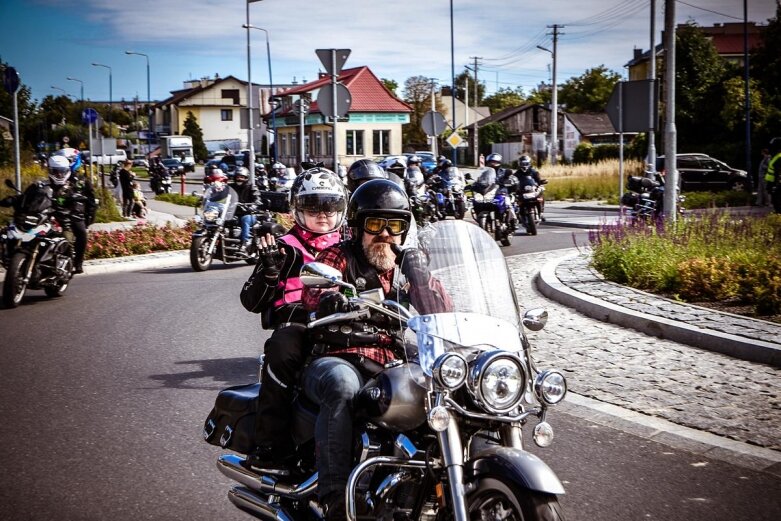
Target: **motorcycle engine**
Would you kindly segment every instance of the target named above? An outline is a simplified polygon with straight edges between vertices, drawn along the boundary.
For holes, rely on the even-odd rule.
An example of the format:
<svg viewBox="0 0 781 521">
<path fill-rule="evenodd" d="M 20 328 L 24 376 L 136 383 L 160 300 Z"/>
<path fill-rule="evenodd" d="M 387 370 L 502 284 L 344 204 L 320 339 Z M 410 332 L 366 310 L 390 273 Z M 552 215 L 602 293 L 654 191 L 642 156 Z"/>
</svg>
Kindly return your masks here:
<svg viewBox="0 0 781 521">
<path fill-rule="evenodd" d="M 411 430 L 423 424 L 426 419 L 424 402 L 426 394 L 426 390 L 416 384 L 410 376 L 410 372 L 420 371 L 420 367 L 415 364 L 403 364 L 385 370 L 373 381 L 366 385 L 359 393 L 360 402 L 373 422 L 389 430 L 396 432 L 402 432 Z"/>
</svg>

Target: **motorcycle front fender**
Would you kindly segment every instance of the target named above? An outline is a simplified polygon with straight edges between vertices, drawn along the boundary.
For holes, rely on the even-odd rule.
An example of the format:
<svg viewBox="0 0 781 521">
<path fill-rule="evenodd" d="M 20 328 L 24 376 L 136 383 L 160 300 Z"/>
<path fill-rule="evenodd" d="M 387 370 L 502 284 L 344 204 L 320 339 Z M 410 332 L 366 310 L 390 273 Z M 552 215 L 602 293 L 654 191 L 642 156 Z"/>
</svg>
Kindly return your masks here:
<svg viewBox="0 0 781 521">
<path fill-rule="evenodd" d="M 552 469 L 535 455 L 519 449 L 504 447 L 491 447 L 480 452 L 465 464 L 464 473 L 465 483 L 475 482 L 481 478 L 489 476 L 503 478 L 525 489 L 540 492 L 559 495 L 565 493 L 564 487 Z"/>
</svg>

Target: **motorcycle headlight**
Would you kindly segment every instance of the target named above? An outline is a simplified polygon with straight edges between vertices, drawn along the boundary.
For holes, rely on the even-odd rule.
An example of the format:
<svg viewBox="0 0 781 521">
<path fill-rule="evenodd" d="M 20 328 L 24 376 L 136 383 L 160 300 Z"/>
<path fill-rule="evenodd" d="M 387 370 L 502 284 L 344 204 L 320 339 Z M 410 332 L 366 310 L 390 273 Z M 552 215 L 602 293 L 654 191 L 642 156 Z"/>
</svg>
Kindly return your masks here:
<svg viewBox="0 0 781 521">
<path fill-rule="evenodd" d="M 467 363 L 463 357 L 455 353 L 445 353 L 437 358 L 434 363 L 433 370 L 433 375 L 434 379 L 439 386 L 448 389 L 456 389 L 464 383 L 467 375 Z"/>
<path fill-rule="evenodd" d="M 470 393 L 480 406 L 489 412 L 498 413 L 506 412 L 517 406 L 523 396 L 526 376 L 517 357 L 502 351 L 493 351 L 479 356 L 469 372 L 467 383 Z"/>
<path fill-rule="evenodd" d="M 556 370 L 549 370 L 537 375 L 534 384 L 534 391 L 540 401 L 548 405 L 554 405 L 562 401 L 566 395 L 567 389 L 566 380 L 562 373 Z"/>
<path fill-rule="evenodd" d="M 536 199 L 537 195 L 534 193 L 528 193 L 528 192 L 523 194 L 523 198 L 526 199 Z"/>
<path fill-rule="evenodd" d="M 211 222 L 216 221 L 219 216 L 219 211 L 216 209 L 208 209 L 203 212 L 203 217 L 204 221 L 209 222 Z"/>
</svg>

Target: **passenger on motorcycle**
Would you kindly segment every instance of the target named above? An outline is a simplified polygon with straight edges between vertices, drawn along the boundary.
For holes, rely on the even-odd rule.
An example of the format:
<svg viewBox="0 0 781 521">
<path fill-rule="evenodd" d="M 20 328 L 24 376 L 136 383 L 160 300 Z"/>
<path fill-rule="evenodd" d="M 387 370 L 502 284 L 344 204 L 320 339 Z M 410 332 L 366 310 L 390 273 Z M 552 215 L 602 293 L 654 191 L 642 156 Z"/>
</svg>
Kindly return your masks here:
<svg viewBox="0 0 781 521">
<path fill-rule="evenodd" d="M 405 188 L 409 196 L 415 195 L 424 183 L 424 176 L 420 166 L 421 162 L 420 158 L 414 154 L 408 159 L 407 166 L 404 178 Z"/>
<path fill-rule="evenodd" d="M 248 169 L 244 167 L 240 167 L 236 172 L 234 176 L 233 182 L 228 184 L 238 193 L 238 202 L 246 204 L 261 205 L 261 199 L 259 191 L 256 185 L 248 182 L 249 178 L 249 173 Z M 238 208 L 235 215 L 240 219 L 241 227 L 240 241 L 241 241 L 240 251 L 246 252 L 250 242 L 251 228 L 256 224 L 256 217 L 250 210 L 242 208 Z"/>
<path fill-rule="evenodd" d="M 390 180 L 376 179 L 365 183 L 354 192 L 348 205 L 347 216 L 353 239 L 328 248 L 317 257 L 317 261 L 336 268 L 343 273 L 344 281 L 353 284 L 360 291 L 381 288 L 394 299 L 403 286 L 395 268 L 400 263 L 404 268 L 404 275 L 410 283 L 409 297 L 412 304 L 418 309 L 445 311 L 452 305 L 439 282 L 429 274 L 426 254 L 414 247 L 397 253 L 408 234 L 412 220 L 408 198 L 403 189 Z M 398 358 L 391 346 L 392 341 L 387 345 L 352 346 L 323 342 L 314 353 L 315 358 L 305 371 L 303 383 L 306 396 L 320 406 L 315 428 L 319 500 L 326 508 L 326 519 L 345 519 L 345 488 L 351 468 L 351 448 L 353 433 L 351 402 L 368 378 L 377 374 L 385 364 Z M 303 292 L 303 303 L 307 309 L 316 310 L 315 316 L 319 318 L 351 309 L 345 294 L 328 289 L 307 288 Z M 381 328 L 388 339 L 394 338 L 399 332 L 386 323 Z"/>
<path fill-rule="evenodd" d="M 301 305 L 302 286 L 298 277 L 302 264 L 313 261 L 318 253 L 340 241 L 340 229 L 344 220 L 347 203 L 347 193 L 339 178 L 329 170 L 318 167 L 304 172 L 297 177 L 291 190 L 290 203 L 295 222 L 290 231 L 277 240 L 270 234 L 260 238 L 260 259 L 253 273 L 245 284 L 240 295 L 243 306 L 252 313 L 261 313 L 262 328 L 275 330 L 264 346 L 265 360 L 261 376 L 261 392 L 259 396 L 255 439 L 259 446 L 255 453 L 247 459 L 247 465 L 278 475 L 287 473 L 282 458 L 288 452 L 289 428 L 296 376 L 309 352 L 305 325 L 310 315 Z"/>
</svg>

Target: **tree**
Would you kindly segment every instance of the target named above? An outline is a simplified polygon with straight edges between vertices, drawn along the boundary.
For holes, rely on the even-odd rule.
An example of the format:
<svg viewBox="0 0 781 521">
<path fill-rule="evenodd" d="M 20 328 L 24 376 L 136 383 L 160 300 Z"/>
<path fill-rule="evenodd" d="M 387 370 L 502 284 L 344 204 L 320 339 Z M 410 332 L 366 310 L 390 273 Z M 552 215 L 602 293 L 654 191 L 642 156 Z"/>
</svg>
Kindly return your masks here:
<svg viewBox="0 0 781 521">
<path fill-rule="evenodd" d="M 193 149 L 196 162 L 197 161 L 205 161 L 208 157 L 208 151 L 205 145 L 203 137 L 203 132 L 197 121 L 197 120 L 192 111 L 188 111 L 185 121 L 184 120 L 182 135 L 190 136 L 193 141 Z"/>
<path fill-rule="evenodd" d="M 765 148 L 770 138 L 781 134 L 781 54 L 779 50 L 781 46 L 781 2 L 777 6 L 775 18 L 770 19 L 761 34 L 759 46 L 753 52 L 750 59 L 751 77 L 757 81 L 757 88 L 764 92 L 763 98 L 767 111 L 763 123 L 759 126 L 758 139 L 752 139 L 752 143 L 758 144 L 758 148 Z M 752 122 L 755 121 L 752 113 Z"/>
<path fill-rule="evenodd" d="M 466 91 L 467 84 L 469 97 L 468 102 L 470 106 L 474 105 L 475 93 L 475 85 L 474 78 L 470 70 L 465 69 L 462 73 L 455 77 L 455 82 L 456 98 L 464 103 Z M 477 86 L 478 91 L 477 102 L 478 107 L 485 96 L 485 84 L 478 82 Z"/>
<path fill-rule="evenodd" d="M 395 95 L 399 85 L 398 84 L 395 80 L 391 79 L 382 78 L 381 81 L 388 90 Z"/>
<path fill-rule="evenodd" d="M 30 142 L 27 138 L 28 134 L 31 134 L 30 129 L 36 130 L 40 128 L 36 118 L 35 124 L 31 126 L 28 125 L 35 113 L 35 103 L 32 101 L 30 88 L 22 83 L 20 83 L 20 88 L 17 94 L 17 109 L 19 121 L 20 149 L 34 150 L 37 140 Z M 10 119 L 14 118 L 13 105 L 13 95 L 7 92 L 4 88 L 0 88 L 0 115 Z M 10 164 L 14 162 L 13 146 L 13 142 L 0 139 L 0 165 Z M 8 65 L 0 59 L 0 76 L 5 74 L 5 70 Z"/>
<path fill-rule="evenodd" d="M 427 111 L 431 110 L 431 96 L 433 92 L 433 79 L 423 76 L 414 76 L 409 78 L 405 81 L 404 92 L 404 100 L 413 108 L 413 112 L 410 116 L 410 123 L 403 126 L 403 136 L 402 138 L 404 145 L 417 146 L 427 144 L 427 137 L 422 127 L 422 121 L 423 117 Z M 435 105 L 436 111 L 442 113 L 446 110 L 441 101 L 441 98 L 435 98 Z"/>
<path fill-rule="evenodd" d="M 489 107 L 492 114 L 496 113 L 507 108 L 519 106 L 523 104 L 526 100 L 521 86 L 514 89 L 507 87 L 498 89 L 494 94 L 487 97 L 483 100 L 483 104 Z"/>
<path fill-rule="evenodd" d="M 479 147 L 481 151 L 490 150 L 490 145 L 496 143 L 500 143 L 504 142 L 508 139 L 510 134 L 504 125 L 498 122 L 492 122 L 479 127 Z"/>
<path fill-rule="evenodd" d="M 571 78 L 559 87 L 557 103 L 566 106 L 568 112 L 580 113 L 585 112 L 602 112 L 607 104 L 616 83 L 620 81 L 620 74 L 607 69 L 603 64 L 592 69 L 588 69 L 580 76 Z"/>
<path fill-rule="evenodd" d="M 526 100 L 526 103 L 544 105 L 549 105 L 552 101 L 552 92 L 551 85 L 548 84 L 540 83 L 536 88 L 532 90 Z"/>
</svg>

